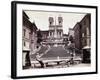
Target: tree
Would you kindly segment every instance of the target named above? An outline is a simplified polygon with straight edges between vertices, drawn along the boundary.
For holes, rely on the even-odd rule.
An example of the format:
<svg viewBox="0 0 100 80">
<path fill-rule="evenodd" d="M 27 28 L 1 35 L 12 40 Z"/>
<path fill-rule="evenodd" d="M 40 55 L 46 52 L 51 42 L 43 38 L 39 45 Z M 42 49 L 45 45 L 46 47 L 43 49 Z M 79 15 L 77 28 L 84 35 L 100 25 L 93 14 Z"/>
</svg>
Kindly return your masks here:
<svg viewBox="0 0 100 80">
<path fill-rule="evenodd" d="M 69 42 L 70 40 L 72 44 L 74 41 L 74 39 L 72 35 L 69 37 Z"/>
<path fill-rule="evenodd" d="M 63 41 L 65 44 L 66 47 L 68 43 L 68 38 L 64 38 Z"/>
</svg>

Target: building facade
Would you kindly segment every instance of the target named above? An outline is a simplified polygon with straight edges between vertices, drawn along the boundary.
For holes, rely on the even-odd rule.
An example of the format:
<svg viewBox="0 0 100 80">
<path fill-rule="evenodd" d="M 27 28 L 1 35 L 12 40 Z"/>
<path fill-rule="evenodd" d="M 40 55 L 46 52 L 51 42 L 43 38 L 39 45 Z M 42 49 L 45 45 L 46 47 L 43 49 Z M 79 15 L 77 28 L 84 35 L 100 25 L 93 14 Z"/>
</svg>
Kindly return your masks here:
<svg viewBox="0 0 100 80">
<path fill-rule="evenodd" d="M 74 38 L 75 48 L 79 50 L 81 50 L 82 47 L 81 42 L 81 27 L 79 22 L 74 26 L 73 31 L 74 29 Z"/>
<path fill-rule="evenodd" d="M 91 61 L 91 16 L 92 15 L 89 14 L 85 15 L 85 17 L 81 20 L 80 25 L 81 23 L 81 29 L 82 39 L 81 37 L 82 44 L 83 58 L 83 62 L 88 63 L 92 62 Z"/>
<path fill-rule="evenodd" d="M 35 24 L 36 23 L 32 23 L 29 21 L 29 17 L 25 14 L 27 13 L 23 12 L 23 20 L 22 33 L 22 54 L 23 58 L 22 56 L 23 64 L 22 64 L 24 69 L 25 66 L 30 66 L 31 65 L 30 62 L 30 56 L 28 55 L 32 54 L 36 47 L 36 43 L 37 45 L 36 40 L 37 42 L 36 33 L 37 28 Z"/>
<path fill-rule="evenodd" d="M 81 28 L 82 36 L 82 48 L 85 48 L 86 46 L 90 47 L 91 45 L 91 16 L 92 15 L 88 14 L 81 20 L 80 24 L 82 25 L 79 25 L 83 28 Z"/>
<path fill-rule="evenodd" d="M 43 42 L 47 42 L 49 34 L 49 31 L 47 30 L 43 31 L 41 31 L 42 37 Z"/>
<path fill-rule="evenodd" d="M 30 36 L 31 40 L 31 45 L 30 43 L 31 48 L 30 46 L 31 52 L 31 54 L 34 54 L 36 52 L 37 48 L 37 29 L 38 31 L 36 24 L 34 23 L 32 23 L 32 31 Z"/>
<path fill-rule="evenodd" d="M 55 17 L 55 21 L 53 17 L 49 17 L 49 38 L 52 39 L 61 39 L 63 35 L 63 24 L 62 26 L 63 18 L 62 17 L 58 17 L 58 19 L 57 21 Z"/>
<path fill-rule="evenodd" d="M 86 14 L 81 21 L 76 24 L 73 29 L 74 31 L 74 38 L 75 48 L 81 51 L 82 51 L 83 55 L 83 62 L 89 62 L 90 64 L 91 58 L 90 60 L 91 52 L 90 54 L 91 46 L 91 15 L 90 14 Z"/>
</svg>

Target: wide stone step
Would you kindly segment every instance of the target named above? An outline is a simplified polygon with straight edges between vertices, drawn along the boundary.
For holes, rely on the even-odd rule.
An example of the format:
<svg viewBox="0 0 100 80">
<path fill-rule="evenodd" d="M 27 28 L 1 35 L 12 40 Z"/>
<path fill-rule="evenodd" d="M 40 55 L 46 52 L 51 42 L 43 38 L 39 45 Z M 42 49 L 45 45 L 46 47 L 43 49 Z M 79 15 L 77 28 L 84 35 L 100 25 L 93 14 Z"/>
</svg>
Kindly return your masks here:
<svg viewBox="0 0 100 80">
<path fill-rule="evenodd" d="M 41 57 L 43 58 L 56 57 L 66 57 L 70 56 L 69 52 L 68 54 L 67 51 L 62 48 L 64 47 L 59 46 L 57 47 L 51 47 L 51 49 L 44 55 Z"/>
</svg>

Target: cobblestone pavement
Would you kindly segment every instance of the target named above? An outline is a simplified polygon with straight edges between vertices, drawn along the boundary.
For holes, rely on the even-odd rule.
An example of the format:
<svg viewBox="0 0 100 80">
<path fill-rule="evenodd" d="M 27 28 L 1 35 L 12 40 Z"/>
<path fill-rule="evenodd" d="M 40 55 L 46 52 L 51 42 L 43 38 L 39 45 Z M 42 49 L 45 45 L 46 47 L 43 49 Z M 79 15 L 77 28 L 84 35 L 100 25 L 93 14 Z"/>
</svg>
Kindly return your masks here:
<svg viewBox="0 0 100 80">
<path fill-rule="evenodd" d="M 88 64 L 80 63 L 81 64 L 76 64 L 68 66 L 63 64 L 64 65 L 59 65 L 55 64 L 49 65 L 43 69 L 49 69 L 52 68 L 50 69 L 57 68 L 73 68 L 84 67 L 82 68 L 86 67 L 90 67 L 91 65 L 92 64 Z M 33 65 L 30 67 L 26 69 L 42 69 L 44 68 L 40 68 L 40 64 L 37 64 L 35 67 Z"/>
</svg>

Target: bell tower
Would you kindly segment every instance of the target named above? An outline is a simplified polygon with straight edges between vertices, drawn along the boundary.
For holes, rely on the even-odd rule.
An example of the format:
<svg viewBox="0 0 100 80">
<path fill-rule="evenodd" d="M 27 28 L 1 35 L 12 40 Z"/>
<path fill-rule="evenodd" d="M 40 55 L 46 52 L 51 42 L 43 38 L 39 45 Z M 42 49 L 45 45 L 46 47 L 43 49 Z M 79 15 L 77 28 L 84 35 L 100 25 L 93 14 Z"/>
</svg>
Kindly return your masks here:
<svg viewBox="0 0 100 80">
<path fill-rule="evenodd" d="M 61 38 L 63 35 L 63 19 L 60 15 L 58 18 L 58 19 L 57 32 L 58 38 Z"/>
<path fill-rule="evenodd" d="M 54 21 L 53 17 L 49 17 L 49 26 L 52 26 L 54 22 Z"/>
<path fill-rule="evenodd" d="M 62 25 L 63 20 L 62 17 L 59 16 L 58 19 L 58 25 Z"/>
<path fill-rule="evenodd" d="M 52 38 L 50 39 L 54 38 L 54 18 L 53 17 L 49 17 L 49 38 Z"/>
</svg>

